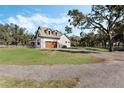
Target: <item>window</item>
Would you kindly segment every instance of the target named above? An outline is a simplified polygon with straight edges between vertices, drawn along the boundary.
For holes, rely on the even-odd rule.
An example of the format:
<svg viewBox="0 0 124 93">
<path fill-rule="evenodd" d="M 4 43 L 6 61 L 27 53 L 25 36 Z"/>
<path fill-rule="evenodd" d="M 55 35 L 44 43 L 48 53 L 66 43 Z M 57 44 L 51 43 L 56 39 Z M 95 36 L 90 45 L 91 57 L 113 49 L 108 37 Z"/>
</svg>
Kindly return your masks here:
<svg viewBox="0 0 124 93">
<path fill-rule="evenodd" d="M 67 41 L 64 42 L 67 43 Z"/>
<path fill-rule="evenodd" d="M 40 45 L 40 42 L 37 42 L 37 45 Z"/>
<path fill-rule="evenodd" d="M 44 31 L 46 35 L 47 33 L 46 29 L 45 31 Z"/>
<path fill-rule="evenodd" d="M 50 32 L 49 30 L 49 34 L 50 36 Z"/>
<path fill-rule="evenodd" d="M 68 43 L 70 43 L 69 41 Z"/>
<path fill-rule="evenodd" d="M 40 45 L 40 40 L 37 40 L 37 45 Z"/>
<path fill-rule="evenodd" d="M 55 34 L 57 37 L 57 32 Z"/>
</svg>

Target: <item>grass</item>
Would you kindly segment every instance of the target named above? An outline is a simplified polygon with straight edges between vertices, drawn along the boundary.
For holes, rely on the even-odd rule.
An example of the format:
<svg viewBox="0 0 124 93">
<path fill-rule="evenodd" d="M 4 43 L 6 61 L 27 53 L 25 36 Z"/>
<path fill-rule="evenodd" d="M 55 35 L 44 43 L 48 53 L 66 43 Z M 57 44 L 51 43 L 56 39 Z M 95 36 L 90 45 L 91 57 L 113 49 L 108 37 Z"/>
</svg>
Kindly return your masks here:
<svg viewBox="0 0 124 93">
<path fill-rule="evenodd" d="M 3 88 L 72 88 L 76 86 L 79 81 L 79 79 L 78 78 L 74 78 L 66 80 L 51 80 L 40 82 L 33 80 L 20 80 L 15 78 L 7 77 L 0 77 L 0 87 Z"/>
<path fill-rule="evenodd" d="M 51 80 L 45 81 L 41 83 L 41 86 L 45 88 L 72 88 L 76 86 L 79 81 L 79 79 L 77 78 L 72 78 L 74 79 L 62 80 Z"/>
<path fill-rule="evenodd" d="M 85 47 L 83 48 L 87 50 L 98 51 L 103 52 L 107 52 L 108 50 L 104 48 L 100 48 L 92 47 Z"/>
<path fill-rule="evenodd" d="M 65 52 L 55 51 L 51 51 L 47 50 L 45 51 L 37 49 L 25 48 L 0 48 L 0 64 L 9 64 L 24 65 L 40 64 L 79 64 L 90 63 L 99 62 L 103 60 L 103 59 L 97 57 L 93 57 L 89 55 L 78 53 L 71 53 Z"/>
</svg>

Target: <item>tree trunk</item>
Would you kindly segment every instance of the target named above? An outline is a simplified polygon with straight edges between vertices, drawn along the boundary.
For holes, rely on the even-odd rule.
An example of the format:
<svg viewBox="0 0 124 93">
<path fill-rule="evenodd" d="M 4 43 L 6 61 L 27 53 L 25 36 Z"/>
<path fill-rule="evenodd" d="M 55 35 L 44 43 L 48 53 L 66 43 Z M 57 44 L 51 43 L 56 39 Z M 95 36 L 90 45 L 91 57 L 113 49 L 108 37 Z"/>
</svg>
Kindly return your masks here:
<svg viewBox="0 0 124 93">
<path fill-rule="evenodd" d="M 118 43 L 118 49 L 120 45 L 120 40 Z"/>
<path fill-rule="evenodd" d="M 7 46 L 7 48 L 9 44 L 7 40 L 7 44 L 6 42 Z"/>
<path fill-rule="evenodd" d="M 112 52 L 113 50 L 113 43 L 111 34 L 109 34 L 108 37 L 108 42 L 109 46 L 108 44 L 109 48 L 109 52 Z"/>
<path fill-rule="evenodd" d="M 104 48 L 107 48 L 106 41 L 104 39 Z"/>
</svg>

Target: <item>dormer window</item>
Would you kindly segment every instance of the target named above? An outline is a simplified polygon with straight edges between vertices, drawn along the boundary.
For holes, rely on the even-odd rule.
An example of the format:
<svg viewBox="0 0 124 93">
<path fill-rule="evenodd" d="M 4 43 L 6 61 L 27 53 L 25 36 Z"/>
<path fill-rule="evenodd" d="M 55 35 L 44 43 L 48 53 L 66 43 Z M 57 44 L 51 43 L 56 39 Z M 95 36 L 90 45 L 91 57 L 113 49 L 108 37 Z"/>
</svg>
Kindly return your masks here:
<svg viewBox="0 0 124 93">
<path fill-rule="evenodd" d="M 57 37 L 57 32 L 55 34 Z"/>
<path fill-rule="evenodd" d="M 48 33 L 50 36 L 50 31 Z"/>
<path fill-rule="evenodd" d="M 45 29 L 44 33 L 47 34 L 47 31 Z"/>
</svg>

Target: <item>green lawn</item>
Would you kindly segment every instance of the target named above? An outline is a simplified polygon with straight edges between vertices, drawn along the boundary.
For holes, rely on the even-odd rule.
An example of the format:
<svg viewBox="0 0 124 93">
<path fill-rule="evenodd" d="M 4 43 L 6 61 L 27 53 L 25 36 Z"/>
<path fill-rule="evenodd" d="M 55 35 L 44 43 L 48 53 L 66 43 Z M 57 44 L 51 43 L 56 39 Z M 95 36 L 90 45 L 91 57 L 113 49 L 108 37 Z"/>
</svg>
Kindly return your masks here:
<svg viewBox="0 0 124 93">
<path fill-rule="evenodd" d="M 108 49 L 102 48 L 90 47 L 84 47 L 84 49 L 89 50 L 95 51 L 106 52 L 108 51 Z"/>
<path fill-rule="evenodd" d="M 44 51 L 39 49 L 23 48 L 0 48 L 0 64 L 18 64 L 22 65 L 35 64 L 77 64 L 90 63 L 99 62 L 103 60 L 103 59 L 95 57 L 90 56 L 86 54 L 76 53 L 72 53 L 64 52 L 56 51 L 44 50 Z"/>
<path fill-rule="evenodd" d="M 76 86 L 79 81 L 79 79 L 78 78 L 74 78 L 65 80 L 49 80 L 41 82 L 40 82 L 33 80 L 21 80 L 16 78 L 8 77 L 2 77 L 4 76 L 0 77 L 0 88 L 72 88 Z"/>
</svg>

